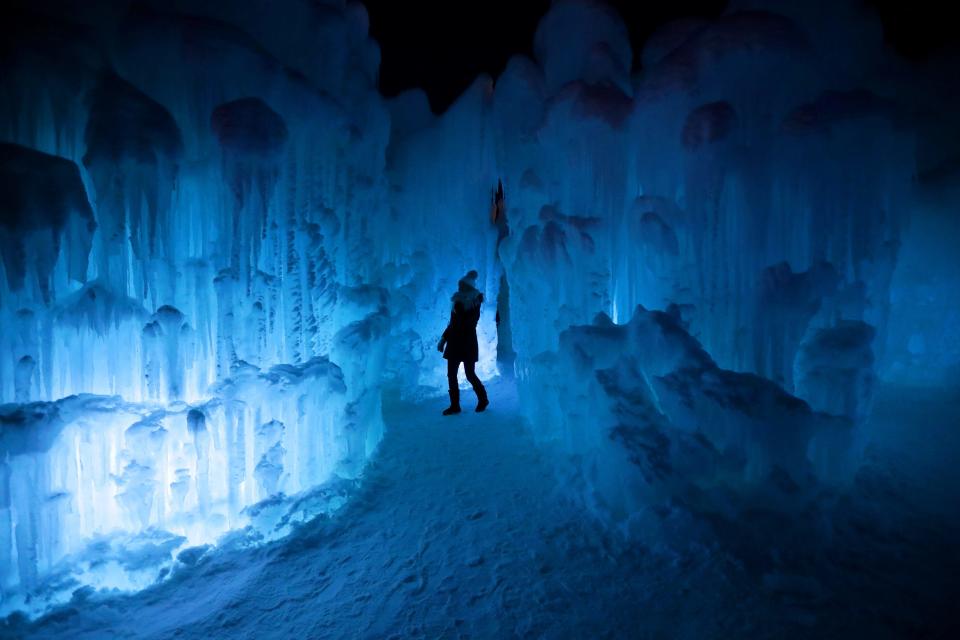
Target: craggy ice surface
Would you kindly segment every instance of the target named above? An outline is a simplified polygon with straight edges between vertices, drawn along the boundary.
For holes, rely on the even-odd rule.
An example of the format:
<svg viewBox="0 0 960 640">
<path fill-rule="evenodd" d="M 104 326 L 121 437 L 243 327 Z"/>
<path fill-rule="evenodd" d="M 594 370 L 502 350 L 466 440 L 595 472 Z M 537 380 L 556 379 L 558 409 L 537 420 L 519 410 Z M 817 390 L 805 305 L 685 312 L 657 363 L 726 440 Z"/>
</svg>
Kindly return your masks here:
<svg viewBox="0 0 960 640">
<path fill-rule="evenodd" d="M 953 57 L 912 65 L 886 49 L 877 17 L 855 2 L 732 2 L 722 17 L 667 24 L 635 53 L 620 17 L 598 0 L 556 0 L 533 35 L 533 57 L 514 56 L 498 79 L 481 75 L 444 114 L 433 114 L 419 89 L 386 99 L 376 90 L 381 53 L 358 1 L 108 0 L 88 6 L 54 0 L 5 4 L 0 29 L 0 604 L 0 635 L 84 636 L 564 637 L 947 637 L 958 627 L 949 595 L 959 591 L 956 511 L 960 356 L 960 129 Z M 474 269 L 486 301 L 478 328 L 481 377 L 493 383 L 490 413 L 438 420 L 446 366 L 435 349 L 459 278 Z M 504 208 L 491 207 L 498 179 L 505 190 Z"/>
</svg>

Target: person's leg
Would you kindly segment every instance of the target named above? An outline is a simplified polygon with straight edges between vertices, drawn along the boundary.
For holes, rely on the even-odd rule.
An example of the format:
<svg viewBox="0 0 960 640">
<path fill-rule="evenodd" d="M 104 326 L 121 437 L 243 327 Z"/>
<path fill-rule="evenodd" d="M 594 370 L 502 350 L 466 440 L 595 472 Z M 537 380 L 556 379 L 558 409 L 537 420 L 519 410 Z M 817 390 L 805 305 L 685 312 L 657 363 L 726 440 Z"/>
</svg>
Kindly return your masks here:
<svg viewBox="0 0 960 640">
<path fill-rule="evenodd" d="M 481 412 L 485 410 L 489 403 L 486 391 L 482 383 L 476 374 L 474 362 L 464 362 L 464 369 L 468 380 L 471 384 L 477 396 L 478 400 L 476 411 Z"/>
<path fill-rule="evenodd" d="M 447 368 L 448 388 L 450 399 L 450 407 L 443 411 L 443 415 L 449 415 L 461 412 L 459 401 L 459 389 L 457 377 L 460 362 L 451 358 L 447 360 Z"/>
</svg>

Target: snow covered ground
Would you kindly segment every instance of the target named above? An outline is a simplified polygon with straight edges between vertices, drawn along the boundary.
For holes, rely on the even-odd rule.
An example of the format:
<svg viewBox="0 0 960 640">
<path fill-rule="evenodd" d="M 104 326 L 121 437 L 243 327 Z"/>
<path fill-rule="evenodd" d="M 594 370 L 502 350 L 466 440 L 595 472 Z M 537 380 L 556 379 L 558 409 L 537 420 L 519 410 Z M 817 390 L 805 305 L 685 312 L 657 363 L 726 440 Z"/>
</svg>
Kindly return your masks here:
<svg viewBox="0 0 960 640">
<path fill-rule="evenodd" d="M 513 384 L 501 380 L 490 386 L 492 405 L 486 414 L 468 412 L 451 418 L 440 417 L 440 398 L 416 404 L 385 400 L 386 435 L 347 505 L 332 517 L 318 517 L 283 539 L 255 549 L 232 548 L 228 542 L 156 586 L 134 595 L 78 593 L 72 603 L 34 622 L 13 616 L 0 626 L 0 638 L 515 638 L 840 638 L 955 638 L 960 619 L 954 607 L 960 573 L 956 512 L 960 472 L 955 463 L 960 394 L 885 387 L 880 394 L 872 426 L 877 439 L 852 490 L 846 495 L 824 495 L 819 507 L 798 522 L 780 521 L 771 513 L 750 513 L 743 522 L 728 522 L 678 506 L 662 511 L 659 532 L 646 544 L 623 545 L 595 523 L 558 487 L 549 452 L 535 446 L 521 418 Z"/>
</svg>

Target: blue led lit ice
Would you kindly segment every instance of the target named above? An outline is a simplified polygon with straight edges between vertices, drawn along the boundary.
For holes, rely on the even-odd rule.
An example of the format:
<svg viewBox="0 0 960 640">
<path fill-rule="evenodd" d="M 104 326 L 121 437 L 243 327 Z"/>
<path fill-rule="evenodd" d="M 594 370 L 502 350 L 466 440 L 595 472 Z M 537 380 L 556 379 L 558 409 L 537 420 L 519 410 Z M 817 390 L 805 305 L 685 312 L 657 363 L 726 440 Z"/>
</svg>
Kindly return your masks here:
<svg viewBox="0 0 960 640">
<path fill-rule="evenodd" d="M 357 2 L 155 2 L 118 8 L 96 31 L 76 28 L 76 16 L 11 15 L 18 57 L 1 61 L 6 99 L 0 105 L 0 168 L 4 213 L 0 236 L 0 613 L 20 608 L 36 614 L 80 584 L 136 590 L 152 583 L 179 551 L 238 535 L 254 545 L 289 529 L 291 509 L 303 520 L 340 503 L 382 439 L 381 393 L 420 398 L 445 388 L 445 363 L 435 351 L 459 277 L 475 269 L 485 301 L 478 329 L 480 378 L 515 375 L 523 415 L 538 444 L 555 455 L 559 480 L 616 530 L 636 535 L 650 507 L 693 492 L 702 499 L 748 493 L 772 508 L 801 508 L 769 487 L 844 485 L 861 463 L 867 423 L 880 380 L 933 383 L 960 371 L 960 269 L 955 257 L 956 160 L 936 143 L 946 123 L 921 120 L 926 93 L 897 91 L 896 67 L 871 21 L 837 50 L 846 22 L 825 35 L 815 12 L 778 2 L 776 11 L 753 11 L 750 2 L 734 3 L 720 19 L 669 24 L 649 41 L 636 71 L 626 28 L 613 11 L 588 0 L 556 0 L 534 35 L 533 58 L 515 56 L 498 79 L 481 75 L 443 115 L 434 115 L 419 89 L 386 99 L 376 91 L 380 53 Z M 491 208 L 498 180 L 505 187 L 505 209 Z"/>
</svg>

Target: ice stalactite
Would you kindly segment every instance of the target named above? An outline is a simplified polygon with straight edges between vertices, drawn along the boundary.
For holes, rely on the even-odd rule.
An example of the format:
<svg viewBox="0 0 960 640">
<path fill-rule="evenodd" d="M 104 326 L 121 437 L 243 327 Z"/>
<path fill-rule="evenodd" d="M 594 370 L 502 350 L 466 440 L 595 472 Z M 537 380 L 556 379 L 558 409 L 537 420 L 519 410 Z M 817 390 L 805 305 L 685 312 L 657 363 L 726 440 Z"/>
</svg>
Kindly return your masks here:
<svg viewBox="0 0 960 640">
<path fill-rule="evenodd" d="M 257 427 L 254 454 L 254 458 L 257 462 L 254 472 L 263 492 L 267 495 L 272 495 L 276 493 L 280 477 L 283 472 L 283 458 L 286 451 L 282 445 L 284 425 L 276 420 L 272 420 Z"/>
<path fill-rule="evenodd" d="M 82 280 L 86 275 L 91 238 L 96 225 L 77 166 L 71 161 L 12 144 L 2 143 L 0 147 L 0 166 L 5 213 L 0 224 L 0 244 L 5 275 L 4 290 L 5 297 L 23 291 L 28 300 L 35 296 L 44 302 L 50 302 L 56 283 L 54 278 Z M 61 275 L 54 272 L 61 259 Z"/>
<path fill-rule="evenodd" d="M 183 148 L 180 129 L 164 107 L 115 74 L 105 73 L 91 94 L 91 108 L 85 136 L 86 147 L 83 162 L 94 184 L 100 243 L 96 273 L 111 289 L 134 298 L 147 300 L 151 306 L 172 290 L 169 255 L 176 241 L 170 218 L 170 201 Z"/>
<path fill-rule="evenodd" d="M 106 56 L 93 28 L 28 9 L 19 9 L 5 6 L 2 48 L 0 52 L 0 72 L 4 76 L 3 97 L 0 101 L 0 135 L 4 141 L 22 145 L 79 163 L 83 154 L 88 92 L 96 83 L 98 75 L 106 63 Z"/>
<path fill-rule="evenodd" d="M 752 367 L 754 371 L 777 382 L 792 392 L 794 388 L 794 359 L 813 319 L 824 305 L 824 300 L 835 295 L 841 279 L 833 265 L 827 262 L 822 262 L 801 273 L 794 273 L 786 261 L 764 269 L 758 287 L 753 322 L 753 352 L 757 360 Z"/>
<path fill-rule="evenodd" d="M 114 292 L 103 282 L 96 280 L 73 293 L 63 296 L 44 322 L 48 324 L 45 357 L 40 361 L 44 392 L 38 399 L 65 397 L 79 391 L 107 395 L 119 394 L 130 401 L 141 401 L 147 399 L 148 395 L 143 374 L 142 331 L 150 315 L 144 307 L 134 299 Z"/>
<path fill-rule="evenodd" d="M 191 369 L 196 357 L 193 348 L 193 331 L 183 314 L 172 306 L 166 305 L 157 310 L 143 328 L 143 338 L 144 376 L 147 387 L 148 398 L 155 401 L 163 399 L 179 400 L 184 398 L 186 373 Z"/>
<path fill-rule="evenodd" d="M 36 361 L 30 356 L 25 354 L 18 362 L 16 366 L 14 386 L 15 390 L 15 402 L 20 403 L 27 403 L 30 399 L 32 382 L 34 377 L 34 372 L 36 368 Z"/>
<path fill-rule="evenodd" d="M 4 214 L 0 220 L 0 248 L 3 276 L 0 282 L 1 317 L 5 329 L 0 336 L 0 343 L 6 356 L 0 365 L 0 398 L 13 401 L 17 390 L 41 397 L 52 390 L 50 378 L 54 368 L 49 358 L 49 327 L 46 323 L 45 308 L 53 304 L 56 294 L 68 281 L 86 278 L 87 262 L 96 225 L 77 166 L 71 161 L 15 145 L 2 143 L 0 147 L 0 196 L 4 203 Z M 21 364 L 32 363 L 30 380 L 22 378 L 28 372 Z M 33 379 L 33 371 L 40 377 Z"/>
<path fill-rule="evenodd" d="M 863 423 L 869 415 L 876 381 L 875 358 L 872 346 L 876 331 L 871 325 L 861 321 L 845 321 L 831 327 L 817 330 L 801 345 L 796 362 L 796 394 L 809 402 L 814 409 L 833 415 L 845 417 L 855 423 Z"/>
<path fill-rule="evenodd" d="M 223 150 L 223 174 L 235 199 L 233 205 L 238 214 L 233 219 L 231 269 L 246 274 L 248 263 L 259 265 L 259 249 L 261 240 L 266 234 L 267 207 L 277 183 L 282 152 L 287 140 L 288 132 L 283 119 L 260 99 L 248 98 L 229 102 L 216 107 L 211 114 L 211 126 Z M 250 282 L 244 287 L 249 290 Z"/>
</svg>

